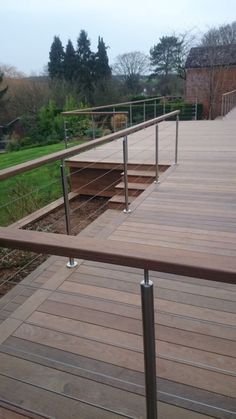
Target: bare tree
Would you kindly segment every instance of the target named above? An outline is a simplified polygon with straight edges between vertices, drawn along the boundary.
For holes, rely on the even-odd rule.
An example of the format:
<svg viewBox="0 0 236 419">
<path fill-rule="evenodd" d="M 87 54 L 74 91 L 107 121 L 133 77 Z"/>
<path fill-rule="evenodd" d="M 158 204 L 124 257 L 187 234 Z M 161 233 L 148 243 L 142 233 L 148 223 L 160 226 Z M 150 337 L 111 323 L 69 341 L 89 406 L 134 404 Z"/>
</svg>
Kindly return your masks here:
<svg viewBox="0 0 236 419">
<path fill-rule="evenodd" d="M 114 64 L 112 69 L 114 74 L 121 76 L 127 88 L 131 91 L 136 93 L 140 87 L 140 77 L 146 74 L 149 70 L 150 64 L 149 57 L 143 53 L 139 51 L 132 51 L 134 52 L 125 53 L 117 56 Z"/>
<path fill-rule="evenodd" d="M 236 43 L 236 21 L 234 21 L 230 24 L 224 25 L 217 27 L 210 28 L 202 37 L 201 41 L 200 46 L 207 46 L 211 47 L 223 45 L 231 45 Z"/>
<path fill-rule="evenodd" d="M 35 78 L 12 79 L 8 79 L 9 91 L 9 110 L 16 116 L 24 114 L 35 116 L 41 107 L 47 103 L 50 97 L 50 93 L 48 83 L 44 78 L 37 77 Z"/>
<path fill-rule="evenodd" d="M 27 77 L 15 67 L 7 64 L 0 64 L 0 73 L 4 74 L 4 79 L 5 83 L 8 87 L 5 97 L 6 97 L 6 106 L 2 109 L 1 115 L 4 122 L 6 122 L 22 115 L 26 115 L 35 116 L 41 107 L 48 102 L 49 96 L 49 89 L 47 77 Z"/>
<path fill-rule="evenodd" d="M 0 72 L 3 73 L 5 78 L 17 79 L 25 77 L 25 74 L 17 69 L 16 67 L 9 64 L 6 64 L 0 63 Z"/>
<path fill-rule="evenodd" d="M 203 36 L 201 40 L 200 46 L 204 48 L 204 56 L 207 57 L 208 65 L 208 76 L 207 91 L 209 106 L 209 120 L 219 114 L 219 107 L 222 95 L 228 88 L 227 80 L 231 79 L 231 66 L 235 65 L 236 41 L 236 21 L 234 21 L 230 24 L 222 25 L 210 28 Z"/>
</svg>

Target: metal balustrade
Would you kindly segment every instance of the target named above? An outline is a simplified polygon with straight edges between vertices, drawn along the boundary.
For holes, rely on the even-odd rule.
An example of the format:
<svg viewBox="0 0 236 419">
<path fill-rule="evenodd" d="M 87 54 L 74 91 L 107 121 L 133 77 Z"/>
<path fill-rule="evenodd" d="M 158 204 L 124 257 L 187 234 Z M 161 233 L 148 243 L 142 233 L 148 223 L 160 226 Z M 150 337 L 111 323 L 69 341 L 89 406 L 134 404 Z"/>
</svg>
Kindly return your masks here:
<svg viewBox="0 0 236 419">
<path fill-rule="evenodd" d="M 230 265 L 227 257 L 212 254 L 205 258 L 204 254 L 197 252 L 189 252 L 189 258 L 181 250 L 173 249 L 166 252 L 160 247 L 135 244 L 123 243 L 112 241 L 73 237 L 65 235 L 22 230 L 6 227 L 0 229 L 0 246 L 7 247 L 13 249 L 29 250 L 40 253 L 42 249 L 45 254 L 64 256 L 110 264 L 133 267 L 143 269 L 144 273 L 144 279 L 141 283 L 141 298 L 143 329 L 144 361 L 145 369 L 146 405 L 147 419 L 158 419 L 157 409 L 156 362 L 155 338 L 154 319 L 154 306 L 153 285 L 149 278 L 149 270 L 194 277 L 198 278 L 235 284 L 235 278 L 236 266 L 235 262 Z"/>
<path fill-rule="evenodd" d="M 48 233 L 43 233 L 21 230 L 9 227 L 4 228 L 0 228 L 0 246 L 34 251 L 41 254 L 42 250 L 46 254 L 63 254 L 69 257 L 68 268 L 74 268 L 78 265 L 74 259 L 74 251 L 76 251 L 76 257 L 78 257 L 78 246 L 73 243 L 73 249 L 69 250 L 67 241 L 63 244 L 64 240 L 74 239 L 71 235 L 70 214 L 67 177 L 65 169 L 65 158 L 93 148 L 98 145 L 105 144 L 113 141 L 119 138 L 123 138 L 123 162 L 121 166 L 124 172 L 125 186 L 125 213 L 130 213 L 128 198 L 128 179 L 127 175 L 128 161 L 128 136 L 133 133 L 151 126 L 155 126 L 155 141 L 152 148 L 156 148 L 155 152 L 156 182 L 159 182 L 159 165 L 158 150 L 159 146 L 158 127 L 159 123 L 169 118 L 176 117 L 175 152 L 175 164 L 177 164 L 178 148 L 178 134 L 179 110 L 172 112 L 141 123 L 133 127 L 126 128 L 121 131 L 76 147 L 28 162 L 0 171 L 0 179 L 6 179 L 17 174 L 29 171 L 34 168 L 39 167 L 49 162 L 60 160 L 62 161 L 60 168 L 64 202 L 67 238 L 63 234 L 63 241 L 59 240 L 57 235 Z M 104 259 L 110 263 L 123 264 L 129 266 L 135 266 L 144 268 L 144 279 L 141 283 L 144 351 L 144 357 L 146 384 L 146 393 L 147 419 L 157 419 L 156 388 L 156 374 L 155 359 L 156 355 L 155 346 L 154 311 L 153 285 L 149 278 L 149 271 L 150 267 L 160 267 L 153 259 L 151 265 L 146 261 L 141 258 L 139 262 L 139 251 L 135 257 L 122 259 L 124 255 L 123 249 L 118 258 L 117 250 L 108 244 L 111 251 L 107 253 L 107 244 L 104 249 Z M 93 244 L 88 253 L 89 260 L 102 260 L 99 255 L 100 252 L 94 251 L 94 245 L 99 245 L 92 241 Z M 49 236 L 53 242 L 61 243 L 57 249 L 47 245 L 47 239 Z M 81 248 L 80 258 L 86 258 L 86 251 Z M 44 241 L 39 245 L 42 236 Z"/>
<path fill-rule="evenodd" d="M 232 91 L 222 94 L 221 107 L 221 116 L 223 117 L 231 111 L 236 105 L 236 90 L 232 90 Z"/>
</svg>

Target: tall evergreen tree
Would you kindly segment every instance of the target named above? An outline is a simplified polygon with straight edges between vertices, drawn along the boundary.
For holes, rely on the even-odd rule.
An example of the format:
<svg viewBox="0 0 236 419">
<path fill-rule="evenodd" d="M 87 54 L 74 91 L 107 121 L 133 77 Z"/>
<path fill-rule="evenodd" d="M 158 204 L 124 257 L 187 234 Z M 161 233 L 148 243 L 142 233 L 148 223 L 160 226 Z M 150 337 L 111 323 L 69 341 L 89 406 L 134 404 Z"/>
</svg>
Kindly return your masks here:
<svg viewBox="0 0 236 419">
<path fill-rule="evenodd" d="M 50 50 L 49 57 L 48 69 L 50 78 L 53 79 L 63 79 L 64 75 L 64 51 L 60 38 L 57 36 L 55 36 Z"/>
<path fill-rule="evenodd" d="M 154 67 L 154 75 L 163 75 L 167 78 L 169 75 L 177 72 L 181 57 L 182 47 L 182 41 L 177 38 L 178 37 L 172 36 L 165 36 L 160 38 L 160 42 L 153 47 L 150 51 L 151 66 Z"/>
<path fill-rule="evenodd" d="M 109 65 L 109 62 L 107 52 L 107 48 L 104 43 L 103 38 L 99 37 L 98 39 L 98 43 L 97 52 L 95 55 L 95 75 L 96 81 L 105 80 L 110 78 L 111 76 L 111 69 Z"/>
<path fill-rule="evenodd" d="M 155 45 L 150 51 L 150 55 L 151 65 L 154 69 L 152 76 L 158 76 L 160 84 L 160 91 L 162 95 L 171 94 L 171 80 L 173 79 L 173 75 L 175 76 L 179 75 L 182 64 L 183 50 L 183 40 L 179 40 L 176 36 L 165 36 L 160 38 L 160 42 Z"/>
<path fill-rule="evenodd" d="M 94 73 L 95 65 L 95 57 L 90 48 L 90 41 L 87 34 L 85 30 L 81 30 L 80 34 L 77 41 L 77 48 L 76 52 L 77 60 L 77 78 L 79 86 L 80 92 L 81 90 L 86 100 L 89 101 L 91 97 L 91 93 L 93 88 Z"/>
<path fill-rule="evenodd" d="M 77 61 L 76 60 L 76 56 L 74 48 L 72 43 L 70 39 L 69 38 L 66 48 L 64 58 L 64 76 L 65 80 L 70 81 L 70 82 L 74 80 L 75 75 L 76 71 L 76 65 Z"/>
</svg>

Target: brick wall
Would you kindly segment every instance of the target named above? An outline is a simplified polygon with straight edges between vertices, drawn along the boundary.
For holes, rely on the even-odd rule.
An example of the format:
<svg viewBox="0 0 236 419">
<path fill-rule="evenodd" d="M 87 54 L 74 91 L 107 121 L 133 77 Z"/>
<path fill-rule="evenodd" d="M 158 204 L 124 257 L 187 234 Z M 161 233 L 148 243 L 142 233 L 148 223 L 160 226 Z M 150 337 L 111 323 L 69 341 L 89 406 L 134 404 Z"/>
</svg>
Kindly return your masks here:
<svg viewBox="0 0 236 419">
<path fill-rule="evenodd" d="M 197 97 L 198 103 L 203 103 L 203 114 L 205 118 L 211 117 L 213 119 L 221 114 L 221 97 L 223 93 L 236 89 L 236 66 L 225 68 L 198 68 L 186 69 L 186 102 L 195 102 Z"/>
</svg>

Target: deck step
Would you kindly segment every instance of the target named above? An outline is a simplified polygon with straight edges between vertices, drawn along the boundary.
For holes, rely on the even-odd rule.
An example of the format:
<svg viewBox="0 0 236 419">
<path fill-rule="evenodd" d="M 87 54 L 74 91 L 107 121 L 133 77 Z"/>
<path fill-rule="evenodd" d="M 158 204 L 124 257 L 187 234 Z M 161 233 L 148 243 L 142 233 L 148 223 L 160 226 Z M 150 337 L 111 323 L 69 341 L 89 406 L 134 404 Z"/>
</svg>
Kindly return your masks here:
<svg viewBox="0 0 236 419">
<path fill-rule="evenodd" d="M 116 209 L 121 210 L 125 208 L 125 196 L 123 195 L 114 195 L 108 202 L 108 208 L 111 209 Z M 129 204 L 133 202 L 135 198 L 134 196 L 129 196 Z"/>
<path fill-rule="evenodd" d="M 128 176 L 128 180 L 132 183 L 152 183 L 152 182 L 155 177 L 155 172 L 150 170 L 128 170 L 127 172 Z M 122 179 L 124 174 L 125 173 L 122 173 Z"/>
<path fill-rule="evenodd" d="M 128 183 L 128 195 L 131 196 L 137 196 L 139 195 L 147 188 L 148 184 L 149 183 L 142 183 L 136 182 L 138 183 Z M 124 195 L 125 193 L 125 186 L 124 182 L 121 182 L 117 185 L 116 185 L 115 189 L 118 194 L 120 194 Z"/>
</svg>

